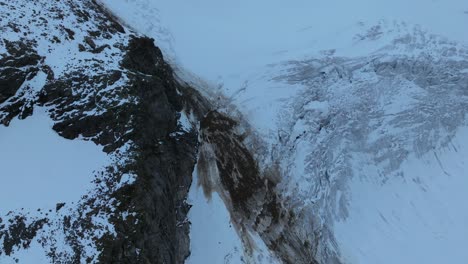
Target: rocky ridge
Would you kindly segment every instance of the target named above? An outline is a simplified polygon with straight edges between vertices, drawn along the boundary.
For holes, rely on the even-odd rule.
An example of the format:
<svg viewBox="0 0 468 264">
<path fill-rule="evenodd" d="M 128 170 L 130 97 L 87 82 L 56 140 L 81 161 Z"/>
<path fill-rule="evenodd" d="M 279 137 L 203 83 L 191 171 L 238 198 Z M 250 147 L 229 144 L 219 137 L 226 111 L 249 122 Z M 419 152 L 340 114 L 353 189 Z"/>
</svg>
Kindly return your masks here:
<svg viewBox="0 0 468 264">
<path fill-rule="evenodd" d="M 34 213 L 21 210 L 5 212 L 0 216 L 0 256 L 9 256 L 16 261 L 15 253 L 28 248 L 34 242 L 38 242 L 52 263 L 183 263 L 190 253 L 190 246 L 187 196 L 192 180 L 192 172 L 198 160 L 203 168 L 206 144 L 232 144 L 233 153 L 225 153 L 219 149 L 215 152 L 218 162 L 214 164 L 221 172 L 222 184 L 216 187 L 232 210 L 232 219 L 241 218 L 236 227 L 244 239 L 248 254 L 252 254 L 253 242 L 249 240 L 248 232 L 258 232 L 281 224 L 287 217 L 273 190 L 279 179 L 261 174 L 251 150 L 245 146 L 245 137 L 232 132 L 238 121 L 213 109 L 208 94 L 203 95 L 179 79 L 164 59 L 162 53 L 155 45 L 154 40 L 137 34 L 124 26 L 95 1 L 38 2 L 34 4 L 19 0 L 14 3 L 0 3 L 4 11 L 2 28 L 3 36 L 0 49 L 0 122 L 7 127 L 14 118 L 25 119 L 34 114 L 36 108 L 45 108 L 54 122 L 53 130 L 65 139 L 92 141 L 110 156 L 111 162 L 104 170 L 95 172 L 94 187 L 75 204 L 57 203 L 55 210 L 43 208 Z M 279 240 L 276 236 L 268 243 L 273 246 Z M 199 143 L 203 150 L 198 157 Z M 34 14 L 33 18 L 23 14 Z"/>
<path fill-rule="evenodd" d="M 0 255 L 14 256 L 14 252 L 27 248 L 33 240 L 40 243 L 52 263 L 182 263 L 189 254 L 189 223 L 186 218 L 189 207 L 186 200 L 197 151 L 197 131 L 182 127 L 178 119 L 197 103 L 193 99 L 197 92 L 176 80 L 172 71 L 152 39 L 139 36 L 120 25 L 117 20 L 94 1 L 37 2 L 12 1 L 0 3 L 3 13 L 0 82 L 0 121 L 7 126 L 14 117 L 24 119 L 33 114 L 36 107 L 45 107 L 54 123 L 53 129 L 62 137 L 74 140 L 89 140 L 102 147 L 113 161 L 105 170 L 96 172 L 93 189 L 75 205 L 57 204 L 57 209 L 40 215 L 20 211 L 2 212 L 0 230 Z M 32 18 L 24 14 L 35 14 Z"/>
</svg>

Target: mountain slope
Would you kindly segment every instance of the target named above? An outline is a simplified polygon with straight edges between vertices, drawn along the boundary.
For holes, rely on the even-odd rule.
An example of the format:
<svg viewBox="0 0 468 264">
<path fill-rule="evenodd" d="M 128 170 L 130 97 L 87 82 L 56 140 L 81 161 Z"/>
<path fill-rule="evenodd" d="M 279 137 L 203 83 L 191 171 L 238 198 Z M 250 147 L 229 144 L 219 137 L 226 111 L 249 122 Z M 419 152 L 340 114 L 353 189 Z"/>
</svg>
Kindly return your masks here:
<svg viewBox="0 0 468 264">
<path fill-rule="evenodd" d="M 28 122 L 41 116 L 40 122 L 28 123 L 29 133 L 23 133 L 23 137 L 36 137 L 41 126 L 52 124 L 52 129 L 62 137 L 88 147 L 87 154 L 96 153 L 104 159 L 103 167 L 93 167 L 73 173 L 75 164 L 55 177 L 78 181 L 78 187 L 84 186 L 75 196 L 60 196 L 60 180 L 53 180 L 54 186 L 41 191 L 57 192 L 45 206 L 40 208 L 19 184 L 14 192 L 21 192 L 27 204 L 10 204 L 14 209 L 2 208 L 0 231 L 0 257 L 2 262 L 15 262 L 28 263 L 33 257 L 44 263 L 129 263 L 156 262 L 182 263 L 189 253 L 187 212 L 189 208 L 185 201 L 190 186 L 191 176 L 196 159 L 197 135 L 195 130 L 184 128 L 179 120 L 183 111 L 203 112 L 208 104 L 189 87 L 178 82 L 153 40 L 140 36 L 123 27 L 95 1 L 36 2 L 10 1 L 1 3 L 2 14 L 0 114 L 2 124 L 9 127 L 1 127 L 2 131 L 10 131 L 17 123 Z M 39 164 L 22 183 L 30 188 L 34 181 L 48 176 L 44 168 L 55 164 Z M 2 181 L 6 183 L 18 175 L 2 172 Z M 42 128 L 52 137 L 56 137 L 50 128 Z M 97 149 L 90 151 L 92 143 L 84 141 L 93 141 Z M 25 160 L 25 166 L 32 166 L 31 161 Z M 44 150 L 43 155 L 53 154 Z"/>
<path fill-rule="evenodd" d="M 460 2 L 453 0 L 448 5 L 396 2 L 387 10 L 365 0 L 348 3 L 341 1 L 312 4 L 301 0 L 290 4 L 237 2 L 225 6 L 209 1 L 196 5 L 142 0 L 31 2 L 16 0 L 0 3 L 0 136 L 2 179 L 5 196 L 16 201 L 0 203 L 0 262 L 11 263 L 164 263 L 423 263 L 463 262 L 467 257 L 462 247 L 466 242 L 465 193 L 467 145 L 468 50 L 460 22 L 467 21 Z M 448 17 L 445 27 L 416 14 L 416 10 Z M 425 27 L 438 34 L 444 31 L 456 42 L 431 33 Z M 351 8 L 336 10 L 336 3 Z M 199 22 L 189 23 L 196 17 L 205 17 Z M 419 22 L 426 27 L 399 21 Z"/>
<path fill-rule="evenodd" d="M 256 155 L 262 169 L 280 163 L 282 181 L 277 187 L 285 207 L 294 211 L 298 220 L 285 232 L 299 233 L 299 237 L 321 263 L 412 263 L 416 262 L 439 263 L 441 256 L 451 256 L 451 262 L 463 261 L 466 257 L 458 246 L 465 243 L 457 233 L 463 234 L 464 214 L 455 211 L 463 211 L 464 206 L 452 200 L 462 201 L 465 175 L 463 139 L 466 135 L 466 69 L 467 51 L 465 34 L 461 33 L 467 18 L 463 11 L 464 3 L 456 1 L 444 2 L 389 3 L 365 1 L 323 3 L 294 2 L 284 6 L 275 2 L 248 4 L 241 1 L 228 7 L 207 1 L 196 7 L 189 4 L 137 1 L 141 5 L 159 9 L 156 14 L 172 33 L 172 43 L 180 63 L 207 79 L 222 83 L 217 90 L 221 94 L 216 105 L 227 112 L 238 109 L 256 135 L 262 139 L 261 146 L 246 144 Z M 130 11 L 121 16 L 137 29 L 142 25 L 133 19 Z M 201 57 L 214 53 L 220 56 L 210 56 L 210 63 Z M 453 41 L 430 33 L 443 34 L 457 41 Z M 445 23 L 439 23 L 432 17 L 441 17 Z M 217 67 L 223 61 L 228 62 L 225 67 Z M 236 213 L 231 211 L 232 219 L 238 219 Z M 196 20 L 194 13 L 205 18 Z M 120 3 L 107 3 L 112 8 Z M 129 5 L 136 13 L 138 7 Z M 193 25 L 184 22 L 193 20 Z"/>
</svg>

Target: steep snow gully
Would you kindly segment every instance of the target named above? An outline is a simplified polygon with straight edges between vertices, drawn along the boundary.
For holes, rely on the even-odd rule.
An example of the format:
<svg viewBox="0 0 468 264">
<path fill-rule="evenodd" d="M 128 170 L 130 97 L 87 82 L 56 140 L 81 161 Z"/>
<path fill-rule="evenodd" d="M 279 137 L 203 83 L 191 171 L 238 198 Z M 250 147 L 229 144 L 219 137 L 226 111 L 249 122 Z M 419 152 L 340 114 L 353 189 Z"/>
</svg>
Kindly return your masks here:
<svg viewBox="0 0 468 264">
<path fill-rule="evenodd" d="M 0 1 L 0 235 L 0 263 L 294 263 L 315 264 L 466 263 L 468 258 L 464 245 L 468 244 L 468 144 L 468 43 L 462 24 L 468 22 L 465 1 L 402 1 L 353 1 L 335 0 L 330 3 L 298 0 L 289 4 L 274 0 L 228 2 L 205 0 L 196 5 L 179 1 L 128 0 Z M 429 16 L 448 18 L 443 26 Z M 445 32 L 452 40 L 439 36 Z"/>
</svg>

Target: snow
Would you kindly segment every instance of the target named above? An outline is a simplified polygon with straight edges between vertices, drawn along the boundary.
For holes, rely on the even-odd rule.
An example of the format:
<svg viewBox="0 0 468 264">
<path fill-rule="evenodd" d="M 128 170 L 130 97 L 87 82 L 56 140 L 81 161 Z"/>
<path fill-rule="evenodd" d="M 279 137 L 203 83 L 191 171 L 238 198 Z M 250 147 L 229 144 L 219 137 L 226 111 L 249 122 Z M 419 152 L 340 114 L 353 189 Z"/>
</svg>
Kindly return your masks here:
<svg viewBox="0 0 468 264">
<path fill-rule="evenodd" d="M 11 257 L 0 255 L 0 263 L 51 263 L 51 259 L 45 255 L 52 247 L 62 254 L 74 254 L 65 237 L 71 234 L 63 227 L 65 216 L 75 218 L 83 195 L 95 195 L 98 187 L 93 181 L 96 172 L 109 165 L 124 162 L 120 157 L 109 156 L 102 151 L 102 146 L 97 146 L 92 142 L 79 139 L 68 140 L 58 135 L 52 128 L 54 123 L 49 116 L 47 109 L 35 105 L 33 115 L 23 120 L 13 119 L 8 128 L 0 125 L 0 183 L 0 217 L 3 222 L 2 231 L 8 230 L 15 221 L 10 219 L 18 215 L 25 216 L 26 227 L 38 219 L 47 219 L 47 224 L 40 230 L 27 249 L 15 248 Z M 1 4 L 0 23 L 2 40 L 0 40 L 0 53 L 7 52 L 3 39 L 13 41 L 21 40 L 27 44 L 31 41 L 31 48 L 45 59 L 39 63 L 48 65 L 53 71 L 55 79 L 78 69 L 90 78 L 100 72 L 86 70 L 93 60 L 107 66 L 106 70 L 118 69 L 120 60 L 118 55 L 120 51 L 114 44 L 127 42 L 128 34 L 114 34 L 111 39 L 96 36 L 94 41 L 98 47 L 108 43 L 109 47 L 98 54 L 87 52 L 79 52 L 79 46 L 90 33 L 99 29 L 97 24 L 91 19 L 84 21 L 75 15 L 70 8 L 80 8 L 83 3 L 40 1 L 26 1 L 18 0 Z M 33 79 L 25 82 L 17 92 L 27 103 L 36 104 L 38 94 L 47 82 L 47 74 L 40 70 Z M 109 216 L 102 213 L 93 215 L 92 220 L 93 224 L 104 227 L 92 235 L 101 236 L 107 229 L 111 235 L 115 233 L 113 227 L 109 222 Z M 82 257 L 97 257 L 98 249 L 89 236 L 82 239 Z M 134 181 L 134 175 L 126 175 L 119 184 L 119 187 Z M 105 101 L 109 97 L 116 98 L 111 94 L 115 86 L 101 92 Z M 85 102 L 75 101 L 72 106 L 77 111 Z M 74 38 L 67 35 L 64 28 L 74 31 Z M 66 203 L 64 207 L 57 212 L 55 207 L 59 203 Z M 7 24 L 18 25 L 21 31 L 17 32 Z M 131 98 L 117 103 L 131 102 Z M 37 242 L 45 238 L 43 246 Z M 87 112 L 83 114 L 98 114 L 95 112 Z M 60 18 L 61 11 L 66 15 Z M 7 100 L 4 104 L 12 103 Z M 4 241 L 0 237 L 0 244 Z M 92 14 L 93 10 L 87 10 Z"/>
<path fill-rule="evenodd" d="M 159 1 L 139 0 L 103 0 L 101 1 L 133 28 L 156 39 L 156 44 L 162 46 L 166 55 L 172 58 L 177 66 L 190 71 L 208 82 L 223 84 L 222 91 L 228 97 L 233 96 L 233 101 L 251 122 L 257 124 L 260 131 L 267 135 L 274 130 L 281 102 L 294 95 L 295 90 L 290 87 L 288 91 L 281 87 L 265 87 L 266 80 L 257 80 L 258 72 L 263 71 L 265 65 L 285 60 L 315 56 L 324 56 L 324 52 L 340 56 L 365 56 L 388 43 L 396 35 L 404 33 L 406 26 L 410 29 L 415 25 L 422 30 L 468 44 L 468 35 L 462 25 L 468 24 L 468 17 L 463 12 L 468 6 L 464 0 L 436 1 L 417 0 L 410 3 L 404 0 L 390 1 L 357 0 L 352 2 L 344 0 L 320 1 L 294 0 L 286 3 L 280 0 L 242 1 L 226 1 L 204 0 L 193 3 L 180 0 L 163 0 Z M 376 40 L 360 40 L 355 37 L 375 27 Z M 379 34 L 379 25 L 383 23 L 383 30 L 394 30 L 393 34 Z"/>
<path fill-rule="evenodd" d="M 180 112 L 180 117 L 178 121 L 178 125 L 182 128 L 183 131 L 190 131 L 193 127 L 192 122 L 194 122 L 190 120 L 185 111 L 181 111 L 183 112 Z"/>
<path fill-rule="evenodd" d="M 118 18 L 120 18 L 122 23 L 140 33 L 154 38 L 158 47 L 164 51 L 164 55 L 169 57 L 169 60 L 175 56 L 172 45 L 173 45 L 173 38 L 170 32 L 164 27 L 162 21 L 161 23 L 158 7 L 160 3 L 157 3 L 153 1 L 139 0 L 98 0 L 98 2 L 102 4 L 112 13 L 116 14 Z"/>
<path fill-rule="evenodd" d="M 467 244 L 467 213 L 463 188 L 467 185 L 465 160 L 468 155 L 466 142 L 467 129 L 461 128 L 451 147 L 418 153 L 418 139 L 430 144 L 429 133 L 438 141 L 444 138 L 435 120 L 441 113 L 450 114 L 458 109 L 443 105 L 452 100 L 450 93 L 428 95 L 437 101 L 433 108 L 425 90 L 434 89 L 414 84 L 414 80 L 396 77 L 385 80 L 362 66 L 374 59 L 392 61 L 395 56 L 439 63 L 443 60 L 466 61 L 467 56 L 460 53 L 468 43 L 466 28 L 468 21 L 466 0 L 432 1 L 337 0 L 323 1 L 293 0 L 226 1 L 202 0 L 193 3 L 179 0 L 101 0 L 132 27 L 155 38 L 177 68 L 189 70 L 215 87 L 233 103 L 269 145 L 288 144 L 278 150 L 285 171 L 291 175 L 284 184 L 286 193 L 305 206 L 310 206 L 326 223 L 331 210 L 334 222 L 330 224 L 345 263 L 461 263 L 468 258 L 463 246 Z M 193 253 L 188 263 L 204 263 L 212 257 L 222 264 L 222 256 L 239 243 L 229 225 L 229 218 L 225 208 L 217 196 L 208 204 L 200 192 L 192 188 L 190 196 L 194 206 L 191 210 Z M 309 81 L 318 79 L 306 70 L 297 82 L 275 79 L 291 74 L 292 68 L 279 62 L 305 63 L 303 69 L 312 71 L 314 67 L 304 62 L 307 58 L 320 59 L 324 71 L 331 76 L 343 74 L 341 67 L 350 71 L 350 82 L 328 76 L 328 82 L 310 85 Z M 300 98 L 308 90 L 312 95 L 315 90 L 320 98 Z M 334 120 L 330 128 L 318 126 L 328 118 Z M 460 120 L 447 118 L 447 123 L 454 122 L 453 126 L 461 126 Z M 339 58 L 349 59 L 350 65 L 340 65 Z M 381 165 L 374 161 L 385 153 Z M 457 76 L 467 71 L 453 72 Z M 424 108 L 434 112 L 423 113 Z M 405 73 L 395 72 L 394 77 Z M 394 166 L 396 171 L 385 169 Z M 348 169 L 348 161 L 354 161 Z"/>
<path fill-rule="evenodd" d="M 185 263 L 190 264 L 206 264 L 208 259 L 212 263 L 241 263 L 241 259 L 243 255 L 243 248 L 242 243 L 230 221 L 230 215 L 222 200 L 217 193 L 213 194 L 212 198 L 208 201 L 204 195 L 202 189 L 197 186 L 197 177 L 195 169 L 193 181 L 188 198 L 188 202 L 193 205 L 189 212 L 188 217 L 191 223 L 191 254 Z"/>
<path fill-rule="evenodd" d="M 350 214 L 346 220 L 337 222 L 335 232 L 336 237 L 347 263 L 463 263 L 459 261 L 468 259 L 468 253 L 465 249 L 468 239 L 468 209 L 466 188 L 468 181 L 467 173 L 468 169 L 468 127 L 463 127 L 458 132 L 456 137 L 444 148 L 425 155 L 419 158 L 413 156 L 407 159 L 400 168 L 401 176 L 393 178 L 384 184 L 378 181 L 379 177 L 379 168 L 372 164 L 362 166 L 360 162 L 356 161 L 354 170 L 360 174 L 350 182 L 351 196 L 348 207 Z"/>
<path fill-rule="evenodd" d="M 180 0 L 163 0 L 159 1 L 141 0 L 102 0 L 106 4 L 129 24 L 141 32 L 157 38 L 160 31 L 169 32 L 171 44 L 180 64 L 205 79 L 213 81 L 247 71 L 270 62 L 276 62 L 280 58 L 289 57 L 299 50 L 327 50 L 342 46 L 341 40 L 346 39 L 345 45 L 350 42 L 348 35 L 357 34 L 355 25 L 360 22 L 372 25 L 382 20 L 391 21 L 401 21 L 411 24 L 418 24 L 432 33 L 468 43 L 468 37 L 464 25 L 468 24 L 468 17 L 464 12 L 468 7 L 467 1 L 461 0 L 440 1 L 415 0 L 410 2 L 403 0 L 390 1 L 380 0 L 362 0 L 350 1 L 342 0 L 320 1 L 296 0 L 286 2 L 279 0 L 268 0 L 250 1 L 246 0 L 232 1 L 201 0 L 193 3 Z M 159 43 L 168 41 L 159 37 Z"/>
<path fill-rule="evenodd" d="M 244 253 L 244 247 L 240 238 L 231 222 L 230 214 L 223 201 L 217 193 L 213 193 L 209 201 L 205 196 L 202 189 L 197 182 L 197 169 L 195 169 L 193 175 L 193 181 L 189 192 L 188 201 L 192 206 L 189 212 L 188 218 L 191 224 L 190 236 L 191 238 L 191 254 L 185 264 L 195 264 L 216 263 L 236 264 L 245 263 L 270 264 L 275 264 L 280 263 L 269 251 L 265 244 L 257 234 L 250 234 L 255 244 L 255 250 L 252 256 Z"/>
<path fill-rule="evenodd" d="M 29 248 L 17 252 L 11 257 L 3 255 L 0 256 L 0 263 L 5 264 L 17 264 L 15 263 L 24 264 L 28 264 L 32 263 L 37 264 L 50 264 L 50 261 L 46 255 L 45 251 L 37 241 L 33 240 L 31 243 Z"/>
<path fill-rule="evenodd" d="M 1 214 L 11 210 L 23 208 L 28 209 L 55 208 L 56 203 L 77 201 L 92 187 L 93 171 L 98 170 L 109 163 L 107 155 L 101 149 L 93 143 L 80 140 L 68 140 L 61 137 L 52 130 L 53 123 L 43 108 L 36 108 L 33 116 L 23 120 L 14 119 L 8 127 L 0 126 L 0 146 L 2 146 L 0 154 L 0 166 L 2 170 L 0 177 L 0 202 Z"/>
</svg>

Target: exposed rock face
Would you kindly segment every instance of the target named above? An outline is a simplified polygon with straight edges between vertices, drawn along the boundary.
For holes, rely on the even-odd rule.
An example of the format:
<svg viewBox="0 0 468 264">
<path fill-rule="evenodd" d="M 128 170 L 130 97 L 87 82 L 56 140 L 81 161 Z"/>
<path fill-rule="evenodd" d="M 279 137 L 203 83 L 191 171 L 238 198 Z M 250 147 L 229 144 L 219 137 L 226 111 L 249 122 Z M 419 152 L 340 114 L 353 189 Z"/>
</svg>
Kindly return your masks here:
<svg viewBox="0 0 468 264">
<path fill-rule="evenodd" d="M 33 79 L 36 75 L 41 67 L 41 63 L 44 59 L 39 56 L 35 50 L 31 48 L 32 43 L 19 41 L 13 42 L 4 39 L 4 42 L 8 55 L 0 59 L 0 65 L 1 69 L 0 76 L 0 105 L 1 103 L 0 111 L 5 113 L 0 116 L 0 122 L 4 125 L 8 125 L 12 118 L 16 116 L 22 119 L 32 114 L 32 104 L 30 100 L 28 100 L 27 95 L 32 92 L 30 86 L 22 87 L 25 81 Z M 6 100 L 10 102 L 6 104 L 3 104 Z"/>
<path fill-rule="evenodd" d="M 0 121 L 7 126 L 13 117 L 25 118 L 33 113 L 34 106 L 47 107 L 54 122 L 53 129 L 64 138 L 90 140 L 103 147 L 114 162 L 103 171 L 97 172 L 95 179 L 96 188 L 84 197 L 75 208 L 68 208 L 62 204 L 57 204 L 57 210 L 40 217 L 32 217 L 22 212 L 10 212 L 8 220 L 0 220 L 0 254 L 9 255 L 22 248 L 28 248 L 32 240 L 39 241 L 53 263 L 183 263 L 189 254 L 189 222 L 186 217 L 189 209 L 186 199 L 197 154 L 198 134 L 196 130 L 183 128 L 178 122 L 182 111 L 191 112 L 199 116 L 207 111 L 209 104 L 200 94 L 191 88 L 176 81 L 174 74 L 152 39 L 130 35 L 118 24 L 114 18 L 93 1 L 78 3 L 70 1 L 63 3 L 38 3 L 46 10 L 52 11 L 42 24 L 51 27 L 69 11 L 81 23 L 88 25 L 89 35 L 77 41 L 79 33 L 63 27 L 60 35 L 50 38 L 62 42 L 80 43 L 76 46 L 77 52 L 98 54 L 86 62 L 73 57 L 67 58 L 69 66 L 56 72 L 46 63 L 36 42 L 26 39 L 16 42 L 4 40 L 7 53 L 0 56 Z M 98 216 L 107 219 L 112 228 L 105 227 L 94 220 Z M 43 84 L 31 83 L 40 71 L 44 77 Z M 18 1 L 18 6 L 4 4 L 14 12 L 20 10 L 25 5 Z M 97 255 L 87 252 L 89 245 L 95 248 Z M 131 181 L 123 184 L 124 178 L 131 177 Z M 57 241 L 57 236 L 64 237 L 64 241 Z M 113 40 L 113 45 L 101 44 Z M 59 15 L 49 17 L 54 12 Z"/>
<path fill-rule="evenodd" d="M 118 201 L 118 209 L 136 214 L 131 218 L 124 219 L 116 215 L 111 218 L 111 223 L 115 226 L 116 236 L 104 236 L 96 242 L 100 245 L 102 252 L 99 258 L 100 263 L 182 263 L 189 254 L 189 222 L 185 219 L 189 209 L 186 198 L 191 182 L 191 175 L 196 159 L 197 131 L 182 131 L 177 121 L 183 108 L 183 94 L 177 94 L 176 89 L 183 91 L 190 88 L 183 87 L 175 81 L 170 67 L 164 62 L 161 52 L 154 45 L 153 40 L 145 38 L 135 38 L 130 41 L 127 54 L 121 66 L 130 71 L 128 84 L 115 90 L 117 96 L 133 97 L 136 102 L 113 107 L 106 106 L 102 113 L 94 115 L 82 115 L 87 111 L 91 111 L 96 108 L 96 104 L 85 104 L 77 107 L 72 104 L 89 95 L 85 93 L 74 93 L 74 89 L 79 89 L 89 84 L 106 88 L 103 84 L 112 85 L 122 77 L 122 72 L 116 71 L 93 78 L 75 72 L 63 79 L 50 81 L 40 94 L 38 103 L 53 107 L 51 114 L 57 121 L 53 128 L 65 138 L 74 139 L 81 135 L 103 146 L 106 152 L 112 152 L 126 143 L 133 142 L 132 150 L 133 160 L 109 175 L 108 181 L 116 183 L 123 173 L 132 173 L 138 176 L 136 181 L 131 185 L 106 195 Z M 26 226 L 19 215 L 7 232 L 0 233 L 4 236 L 4 254 L 11 254 L 13 245 L 27 247 L 30 240 L 34 238 L 35 232 L 47 219 L 38 220 Z M 70 227 L 85 224 L 92 225 L 84 214 L 77 219 L 70 220 Z M 76 256 L 70 259 L 78 264 L 80 259 L 79 245 L 76 245 Z M 91 204 L 85 204 L 95 210 L 99 211 L 108 209 Z M 11 89 L 5 89 L 2 95 L 9 97 Z M 77 110 L 78 114 L 68 116 L 69 112 Z M 90 226 L 82 232 L 91 232 L 93 227 Z M 78 243 L 79 238 L 74 238 L 72 243 Z M 22 84 L 20 79 L 15 89 Z M 53 252 L 59 258 L 59 252 Z"/>
<path fill-rule="evenodd" d="M 218 192 L 230 211 L 231 219 L 247 249 L 247 253 L 251 254 L 256 245 L 252 239 L 250 234 L 258 234 L 272 252 L 276 253 L 278 258 L 285 263 L 302 263 L 313 264 L 318 263 L 315 259 L 315 251 L 316 247 L 313 243 L 317 243 L 317 234 L 313 234 L 313 230 L 307 237 L 309 241 L 296 234 L 304 232 L 295 225 L 296 217 L 293 211 L 289 210 L 276 190 L 276 185 L 281 181 L 279 168 L 274 167 L 261 170 L 253 155 L 255 151 L 246 146 L 245 139 L 249 134 L 238 122 L 224 114 L 216 111 L 210 111 L 200 123 L 201 143 L 198 167 L 199 181 L 208 197 L 214 192 Z"/>
<path fill-rule="evenodd" d="M 2 72 L 1 81 L 0 85 L 2 94 L 0 100 L 2 103 L 9 98 L 15 95 L 18 90 L 26 79 L 26 78 L 30 78 L 39 70 L 35 67 L 42 58 L 34 52 L 26 43 L 5 41 L 5 46 L 10 56 L 6 56 L 0 60 L 0 64 L 5 68 Z"/>
<path fill-rule="evenodd" d="M 154 45 L 151 39 L 141 38 L 132 40 L 122 65 L 131 71 L 130 78 L 131 85 L 129 92 L 137 97 L 139 101 L 133 115 L 134 128 L 128 137 L 135 143 L 135 162 L 129 166 L 138 177 L 134 185 L 124 192 L 122 201 L 138 215 L 137 221 L 116 223 L 118 234 L 117 238 L 105 242 L 101 259 L 102 263 L 182 263 L 189 254 L 189 223 L 186 218 L 189 207 L 185 200 L 191 183 L 191 175 L 196 159 L 197 131 L 182 132 L 177 123 L 178 113 L 183 110 L 182 94 L 177 94 L 176 89 L 185 90 L 173 78 L 172 69 L 164 62 L 161 52 Z"/>
<path fill-rule="evenodd" d="M 45 219 L 37 220 L 30 224 L 27 224 L 24 217 L 20 216 L 16 216 L 13 220 L 9 220 L 10 224 L 8 232 L 0 232 L 0 238 L 3 238 L 3 244 L 2 246 L 5 254 L 10 255 L 13 251 L 13 247 L 22 244 L 23 247 L 28 247 L 31 242 L 35 237 L 37 235 L 37 231 L 43 227 L 47 220 Z"/>
</svg>

